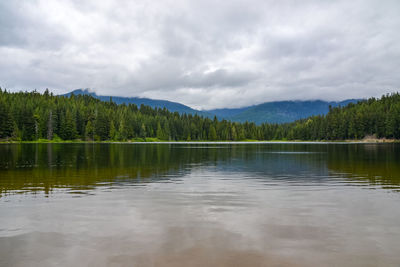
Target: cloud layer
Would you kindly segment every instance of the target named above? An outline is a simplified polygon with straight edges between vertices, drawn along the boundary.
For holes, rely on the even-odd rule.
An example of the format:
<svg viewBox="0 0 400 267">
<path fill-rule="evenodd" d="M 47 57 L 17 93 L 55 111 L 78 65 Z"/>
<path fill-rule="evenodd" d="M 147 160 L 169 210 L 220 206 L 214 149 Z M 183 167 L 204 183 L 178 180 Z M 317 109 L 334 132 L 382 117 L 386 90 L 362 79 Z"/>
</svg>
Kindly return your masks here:
<svg viewBox="0 0 400 267">
<path fill-rule="evenodd" d="M 97 93 L 125 96 L 138 96 L 177 101 L 196 108 L 236 107 L 275 100 L 292 99 L 317 99 L 335 100 L 379 95 L 400 89 L 400 2 L 396 0 L 310 1 L 283 0 L 279 1 L 252 0 L 242 1 L 167 1 L 127 1 L 96 0 L 88 1 L 68 0 L 52 1 L 0 1 L 0 86 L 13 90 L 45 89 L 49 88 L 56 93 L 62 93 L 77 88 L 93 88 Z"/>
</svg>

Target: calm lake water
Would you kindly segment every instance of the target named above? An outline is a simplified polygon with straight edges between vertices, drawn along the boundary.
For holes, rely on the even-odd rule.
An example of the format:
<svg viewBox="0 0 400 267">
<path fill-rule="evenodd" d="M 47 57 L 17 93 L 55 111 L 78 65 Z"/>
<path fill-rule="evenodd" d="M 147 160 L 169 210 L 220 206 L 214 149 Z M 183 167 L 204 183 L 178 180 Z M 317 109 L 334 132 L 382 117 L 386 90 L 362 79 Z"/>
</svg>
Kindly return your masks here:
<svg viewBox="0 0 400 267">
<path fill-rule="evenodd" d="M 0 144 L 0 266 L 318 266 L 400 266 L 400 144 L 268 144 Z"/>
</svg>

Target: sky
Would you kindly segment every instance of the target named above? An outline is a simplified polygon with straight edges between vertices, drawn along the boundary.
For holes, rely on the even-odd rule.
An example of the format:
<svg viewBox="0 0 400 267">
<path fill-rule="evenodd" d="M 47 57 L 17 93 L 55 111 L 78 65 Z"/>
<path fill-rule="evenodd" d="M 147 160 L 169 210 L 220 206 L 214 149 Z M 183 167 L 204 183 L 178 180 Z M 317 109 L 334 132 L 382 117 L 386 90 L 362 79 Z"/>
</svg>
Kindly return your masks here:
<svg viewBox="0 0 400 267">
<path fill-rule="evenodd" d="M 307 100 L 311 99 L 338 100 L 376 96 L 400 90 L 400 0 L 346 0 L 342 1 L 326 0 L 247 0 L 243 1 L 187 0 L 156 1 L 66 0 L 51 1 L 45 0 L 9 1 L 0 1 L 0 87 L 13 91 L 36 89 L 41 92 L 48 88 L 57 95 L 79 88 L 90 88 L 99 95 L 135 96 L 176 101 L 198 109 L 238 107 L 279 100 Z"/>
</svg>

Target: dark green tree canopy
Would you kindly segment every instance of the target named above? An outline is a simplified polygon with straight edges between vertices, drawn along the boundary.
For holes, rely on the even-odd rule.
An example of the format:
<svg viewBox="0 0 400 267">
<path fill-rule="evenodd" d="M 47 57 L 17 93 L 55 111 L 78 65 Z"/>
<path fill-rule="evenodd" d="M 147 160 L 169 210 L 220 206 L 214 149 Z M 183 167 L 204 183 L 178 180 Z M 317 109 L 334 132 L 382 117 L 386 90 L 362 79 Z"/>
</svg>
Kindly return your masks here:
<svg viewBox="0 0 400 267">
<path fill-rule="evenodd" d="M 216 118 L 212 119 L 190 114 L 182 114 L 170 112 L 166 109 L 154 108 L 142 105 L 138 108 L 135 104 L 123 105 L 118 105 L 111 100 L 101 101 L 89 95 L 54 96 L 47 90 L 42 94 L 35 91 L 12 93 L 0 89 L 0 140 L 31 140 L 60 138 L 66 140 L 106 140 L 125 141 L 140 138 L 156 138 L 160 140 L 200 140 L 220 141 L 261 140 L 330 140 L 361 139 L 369 135 L 374 135 L 379 138 L 389 138 L 400 139 L 400 97 L 398 93 L 382 96 L 381 100 L 373 98 L 343 107 L 332 107 L 327 115 L 314 116 L 291 123 L 281 124 L 273 124 L 235 123 L 225 120 L 220 121 Z"/>
</svg>

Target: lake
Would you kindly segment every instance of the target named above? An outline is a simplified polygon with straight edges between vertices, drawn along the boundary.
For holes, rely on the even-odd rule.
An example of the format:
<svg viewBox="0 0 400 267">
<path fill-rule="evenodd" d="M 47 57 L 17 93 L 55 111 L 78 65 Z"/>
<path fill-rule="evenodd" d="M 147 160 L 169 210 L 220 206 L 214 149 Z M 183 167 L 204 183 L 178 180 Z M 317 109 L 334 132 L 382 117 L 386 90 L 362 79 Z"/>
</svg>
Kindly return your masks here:
<svg viewBox="0 0 400 267">
<path fill-rule="evenodd" d="M 0 266 L 319 266 L 400 266 L 400 144 L 275 143 L 209 144 L 154 144 L 0 144 Z"/>
</svg>

